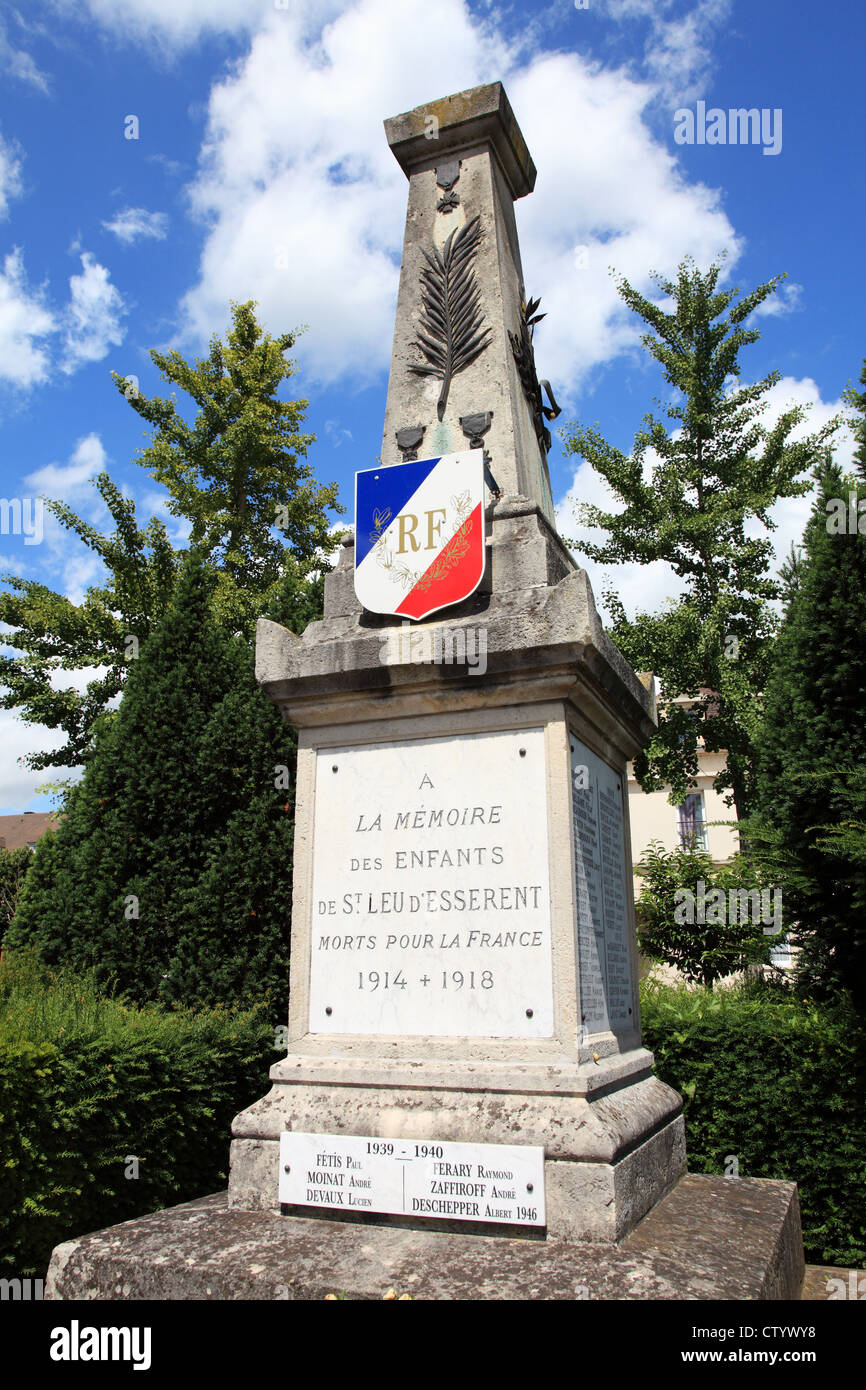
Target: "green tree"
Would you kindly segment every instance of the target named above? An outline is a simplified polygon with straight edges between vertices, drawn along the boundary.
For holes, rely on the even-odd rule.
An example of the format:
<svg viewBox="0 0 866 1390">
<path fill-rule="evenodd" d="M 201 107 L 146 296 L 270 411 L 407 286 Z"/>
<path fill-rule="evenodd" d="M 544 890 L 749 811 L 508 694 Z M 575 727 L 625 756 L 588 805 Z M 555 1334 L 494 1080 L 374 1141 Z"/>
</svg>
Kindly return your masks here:
<svg viewBox="0 0 866 1390">
<path fill-rule="evenodd" d="M 119 389 L 139 415 L 154 426 L 152 441 L 137 460 L 169 491 L 171 512 L 191 523 L 191 544 L 210 560 L 216 574 L 214 609 L 225 630 L 252 636 L 257 616 L 268 616 L 298 631 L 321 614 L 323 575 L 336 540 L 329 530 L 329 511 L 340 511 L 335 485 L 318 488 L 303 457 L 313 436 L 298 433 L 307 401 L 282 401 L 276 393 L 296 370 L 285 354 L 295 340 L 291 333 L 272 339 L 257 323 L 252 304 L 233 305 L 233 326 L 224 345 L 214 337 L 208 358 L 190 365 L 177 353 L 150 353 L 165 379 L 187 391 L 198 411 L 191 426 L 181 417 L 174 400 L 144 399 L 125 378 L 114 375 Z M 137 648 L 148 638 L 169 607 L 184 550 L 174 551 L 160 519 L 138 529 L 135 505 L 104 472 L 95 481 L 116 528 L 104 536 L 63 503 L 47 500 L 47 507 L 97 555 L 107 571 L 104 583 L 88 589 L 80 605 L 36 581 L 4 574 L 9 591 L 0 594 L 0 620 L 12 629 L 3 640 L 18 654 L 0 657 L 1 707 L 18 710 L 26 721 L 64 731 L 67 741 L 59 748 L 27 757 L 32 768 L 81 765 L 91 755 L 95 723 L 121 691 Z M 77 672 L 96 669 L 84 691 L 55 687 L 57 672 Z"/>
<path fill-rule="evenodd" d="M 843 394 L 843 398 L 846 402 L 855 412 L 852 423 L 856 446 L 854 462 L 861 479 L 866 480 L 866 389 L 860 391 L 852 384 L 847 387 Z M 860 384 L 866 388 L 866 359 L 864 359 L 860 375 Z"/>
<path fill-rule="evenodd" d="M 750 386 L 739 385 L 741 349 L 759 339 L 758 330 L 745 326 L 750 315 L 778 288 L 779 276 L 738 299 L 739 289 L 719 290 L 720 262 L 704 273 L 688 259 L 680 265 L 676 281 L 654 277 L 665 300 L 656 304 L 621 279 L 620 297 L 649 327 L 641 342 L 658 364 L 671 391 L 661 419 L 647 413 L 627 457 L 596 430 L 573 423 L 564 430 L 564 452 L 586 458 L 624 506 L 616 513 L 585 503 L 577 508 L 581 523 L 608 533 L 603 543 L 575 542 L 576 549 L 605 564 L 666 562 L 686 586 L 683 599 L 655 615 L 642 613 L 631 623 L 615 594 L 606 594 L 612 636 L 634 667 L 655 672 L 666 696 L 657 733 L 634 767 L 645 791 L 671 784 L 673 799 L 681 800 L 694 781 L 699 746 L 726 753 L 725 767 L 714 783 L 742 817 L 753 795 L 754 738 L 759 717 L 758 696 L 764 683 L 776 621 L 769 603 L 780 591 L 770 575 L 771 542 L 747 534 L 751 521 L 773 529 L 769 509 L 776 500 L 805 494 L 818 450 L 837 425 L 833 421 L 812 437 L 795 443 L 790 437 L 805 415 L 802 407 L 790 406 L 772 428 L 761 423 L 767 393 L 781 379 L 775 371 Z"/>
<path fill-rule="evenodd" d="M 708 853 L 692 848 L 665 851 L 658 842 L 651 842 L 636 870 L 642 882 L 636 909 L 638 945 L 643 955 L 675 967 L 685 978 L 711 988 L 716 981 L 753 965 L 767 962 L 773 945 L 778 943 L 781 924 L 772 914 L 778 904 L 769 885 L 757 878 L 754 864 L 736 854 L 729 863 L 717 867 Z"/>
<path fill-rule="evenodd" d="M 198 1005 L 252 1002 L 287 986 L 291 896 L 286 882 L 292 855 L 294 736 L 255 683 L 250 644 L 218 627 L 211 608 L 216 575 L 193 553 L 180 579 L 174 604 L 132 665 L 117 716 L 97 722 L 94 751 L 80 783 L 72 790 L 60 829 L 40 840 L 5 945 L 35 947 L 46 963 L 94 970 L 98 983 L 124 991 L 132 1000 Z"/>
<path fill-rule="evenodd" d="M 28 847 L 12 850 L 0 847 L 0 942 L 14 914 L 25 876 L 31 865 L 33 854 Z"/>
<path fill-rule="evenodd" d="M 219 574 L 215 600 L 218 615 L 228 629 L 251 632 L 258 617 L 292 613 L 299 582 L 321 569 L 323 559 L 337 543 L 329 528 L 329 511 L 341 512 L 336 485 L 318 486 L 305 456 L 314 436 L 299 432 L 308 401 L 282 401 L 277 392 L 297 369 L 285 356 L 296 340 L 292 332 L 273 338 L 257 324 L 254 302 L 232 305 L 233 324 L 225 344 L 213 336 L 208 356 L 190 364 L 177 352 L 149 354 L 166 382 L 181 388 L 199 408 L 193 424 L 186 423 L 173 398 L 148 398 L 129 388 L 128 379 L 115 375 L 115 383 L 135 411 L 153 427 L 152 441 L 137 460 L 168 491 L 170 512 L 191 522 L 190 544 L 214 563 Z"/>
<path fill-rule="evenodd" d="M 804 537 L 803 552 L 776 647 L 774 668 L 765 693 L 765 713 L 759 741 L 758 776 L 760 811 L 748 833 L 783 886 L 786 917 L 795 922 L 791 939 L 799 948 L 797 967 L 800 984 L 811 992 L 829 994 L 848 988 L 859 1010 L 866 1007 L 866 652 L 866 534 L 837 527 L 836 499 L 846 503 L 854 481 L 828 456 L 819 471 L 817 496 Z"/>
<path fill-rule="evenodd" d="M 125 497 L 104 471 L 94 482 L 116 526 L 112 534 L 104 535 L 81 519 L 66 503 L 49 500 L 45 503 L 67 529 L 77 534 L 103 564 L 108 575 L 104 584 L 89 587 L 80 605 L 37 581 L 8 574 L 1 576 L 11 591 L 0 593 L 0 620 L 15 630 L 3 639 L 22 655 L 0 657 L 0 680 L 5 688 L 0 701 L 0 708 L 20 710 L 25 721 L 64 731 L 68 741 L 56 749 L 27 756 L 30 767 L 77 766 L 88 758 L 94 721 L 121 691 L 130 663 L 167 609 L 174 587 L 178 560 L 161 521 L 154 517 L 144 529 L 137 527 L 135 502 Z M 77 672 L 98 669 L 82 692 L 72 687 L 55 688 L 51 680 L 58 672 Z"/>
</svg>

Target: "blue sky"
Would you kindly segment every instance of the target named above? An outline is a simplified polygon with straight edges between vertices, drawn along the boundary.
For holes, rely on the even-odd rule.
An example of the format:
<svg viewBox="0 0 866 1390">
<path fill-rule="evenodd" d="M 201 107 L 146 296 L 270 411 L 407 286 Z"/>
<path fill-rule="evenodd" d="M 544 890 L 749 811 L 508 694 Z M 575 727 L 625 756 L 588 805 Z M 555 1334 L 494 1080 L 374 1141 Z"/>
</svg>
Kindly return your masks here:
<svg viewBox="0 0 866 1390">
<path fill-rule="evenodd" d="M 624 450 L 662 383 L 638 345 L 639 327 L 617 300 L 609 265 L 648 291 L 650 270 L 672 272 L 685 253 L 704 265 L 726 248 L 728 281 L 747 289 L 785 270 L 789 277 L 758 323 L 763 338 L 742 357 L 744 381 L 780 371 L 770 413 L 793 400 L 810 405 L 813 428 L 831 416 L 866 352 L 862 332 L 864 8 L 853 0 L 791 6 L 790 0 L 614 0 L 500 5 L 450 0 L 130 0 L 32 0 L 0 7 L 0 497 L 61 497 L 98 525 L 106 519 L 89 479 L 104 466 L 137 501 L 141 523 L 166 509 L 164 495 L 134 460 L 143 425 L 111 384 L 110 370 L 136 375 L 145 395 L 165 390 L 147 354 L 152 346 L 201 355 L 211 334 L 226 331 L 229 300 L 255 298 L 270 332 L 310 325 L 297 344 L 296 395 L 308 398 L 313 467 L 321 481 L 337 480 L 348 507 L 354 474 L 379 454 L 407 185 L 383 138 L 383 118 L 482 81 L 503 80 L 539 171 L 536 192 L 516 205 L 527 289 L 548 313 L 535 338 L 540 373 L 550 379 L 567 418 L 595 422 Z M 101 577 L 88 551 L 47 516 L 40 546 L 17 534 L 0 534 L 0 570 L 36 577 L 76 599 Z M 778 154 L 765 154 L 761 145 L 675 143 L 675 111 L 750 106 L 782 113 Z M 0 711 L 0 811 L 38 809 L 48 804 L 19 756 L 54 744 L 56 736 Z M 604 498 L 600 481 L 563 456 L 557 441 L 549 462 L 562 533 L 577 536 L 572 502 Z M 677 589 L 665 567 L 626 566 L 612 574 L 629 607 L 656 607 Z M 779 554 L 801 533 L 807 502 L 777 508 Z M 604 576 L 589 566 L 597 594 Z"/>
</svg>

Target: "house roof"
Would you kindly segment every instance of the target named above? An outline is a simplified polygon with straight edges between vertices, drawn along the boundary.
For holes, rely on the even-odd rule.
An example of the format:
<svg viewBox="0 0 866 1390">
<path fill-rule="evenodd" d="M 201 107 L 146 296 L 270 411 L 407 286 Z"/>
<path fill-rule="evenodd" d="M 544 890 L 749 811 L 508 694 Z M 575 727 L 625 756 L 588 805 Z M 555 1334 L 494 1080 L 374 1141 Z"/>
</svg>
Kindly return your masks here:
<svg viewBox="0 0 866 1390">
<path fill-rule="evenodd" d="M 55 829 L 59 823 L 59 817 L 53 812 L 26 812 L 17 814 L 0 816 L 0 848 L 12 850 L 23 848 L 34 843 L 48 831 Z"/>
</svg>

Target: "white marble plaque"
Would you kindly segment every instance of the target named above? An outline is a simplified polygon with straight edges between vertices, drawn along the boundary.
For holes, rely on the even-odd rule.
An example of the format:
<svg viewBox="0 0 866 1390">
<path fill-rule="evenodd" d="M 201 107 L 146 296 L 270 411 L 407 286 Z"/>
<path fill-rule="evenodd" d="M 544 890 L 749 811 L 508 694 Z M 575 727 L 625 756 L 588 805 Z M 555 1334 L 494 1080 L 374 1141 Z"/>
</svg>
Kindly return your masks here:
<svg viewBox="0 0 866 1390">
<path fill-rule="evenodd" d="M 317 750 L 309 1027 L 312 1032 L 387 1036 L 546 1037 L 553 1033 L 551 935 L 544 735 L 540 728 Z"/>
<path fill-rule="evenodd" d="M 628 1028 L 633 1025 L 633 987 L 629 933 L 623 828 L 622 778 L 572 735 L 570 739 L 577 903 L 576 910 L 580 982 L 581 1028 L 587 1033 Z"/>
<path fill-rule="evenodd" d="M 280 1141 L 279 1203 L 347 1212 L 383 1213 L 428 1218 L 536 1226 L 545 1226 L 544 1155 L 543 1147 L 490 1145 L 449 1142 L 396 1140 L 362 1136 L 336 1136 L 283 1131 Z"/>
</svg>

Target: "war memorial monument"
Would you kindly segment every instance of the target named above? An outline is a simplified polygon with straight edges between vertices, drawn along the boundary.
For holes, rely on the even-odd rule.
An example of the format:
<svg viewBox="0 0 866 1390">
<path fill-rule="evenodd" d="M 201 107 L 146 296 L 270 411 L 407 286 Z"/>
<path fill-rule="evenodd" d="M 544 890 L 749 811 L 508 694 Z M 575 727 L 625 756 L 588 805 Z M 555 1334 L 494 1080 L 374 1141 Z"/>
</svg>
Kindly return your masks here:
<svg viewBox="0 0 866 1390">
<path fill-rule="evenodd" d="M 270 1090 L 233 1122 L 229 1191 L 65 1243 L 54 1252 L 47 1288 L 50 1298 L 319 1299 L 330 1293 L 379 1299 L 389 1286 L 418 1299 L 797 1299 L 804 1265 L 795 1185 L 687 1174 L 681 1098 L 657 1078 L 641 1041 L 626 768 L 655 727 L 650 695 L 602 630 L 588 579 L 557 533 L 547 463 L 555 394 L 536 372 L 532 332 L 538 308 L 524 285 L 513 203 L 533 191 L 536 170 L 501 84 L 493 82 L 386 120 L 386 138 L 410 185 L 381 459 L 357 473 L 354 532 L 326 580 L 324 617 L 299 635 L 263 619 L 257 631 L 257 680 L 299 732 L 288 1051 L 270 1070 Z"/>
</svg>

